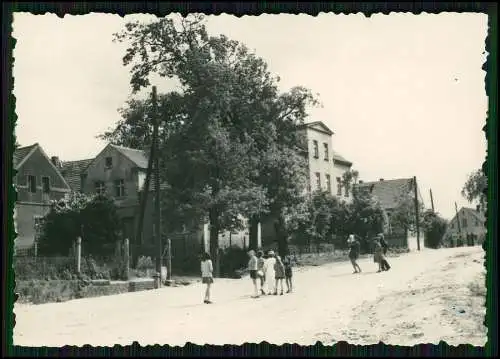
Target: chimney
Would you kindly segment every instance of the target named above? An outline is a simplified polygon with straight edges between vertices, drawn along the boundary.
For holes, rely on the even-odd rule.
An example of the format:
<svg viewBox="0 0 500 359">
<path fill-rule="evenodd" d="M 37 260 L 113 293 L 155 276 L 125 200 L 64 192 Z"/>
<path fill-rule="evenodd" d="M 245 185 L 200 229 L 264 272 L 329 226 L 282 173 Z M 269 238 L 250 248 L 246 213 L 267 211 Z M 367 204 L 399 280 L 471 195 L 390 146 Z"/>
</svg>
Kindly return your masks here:
<svg viewBox="0 0 500 359">
<path fill-rule="evenodd" d="M 380 178 L 379 181 L 382 182 L 385 180 L 382 178 Z"/>
<path fill-rule="evenodd" d="M 52 156 L 51 159 L 51 161 L 54 165 L 56 167 L 59 169 L 62 168 L 61 162 L 59 158 L 60 157 L 54 156 Z"/>
</svg>

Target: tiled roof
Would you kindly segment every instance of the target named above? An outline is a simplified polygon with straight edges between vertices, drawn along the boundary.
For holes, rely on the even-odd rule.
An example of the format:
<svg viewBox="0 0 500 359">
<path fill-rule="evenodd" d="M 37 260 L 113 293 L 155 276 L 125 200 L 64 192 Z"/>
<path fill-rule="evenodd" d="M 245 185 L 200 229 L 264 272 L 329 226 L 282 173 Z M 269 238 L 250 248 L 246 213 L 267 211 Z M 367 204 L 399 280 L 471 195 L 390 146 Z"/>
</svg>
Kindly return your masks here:
<svg viewBox="0 0 500 359">
<path fill-rule="evenodd" d="M 16 168 L 16 167 L 30 152 L 34 147 L 38 146 L 38 143 L 35 143 L 35 144 L 28 146 L 17 148 L 14 153 L 13 160 L 13 167 Z"/>
<path fill-rule="evenodd" d="M 352 165 L 352 162 L 347 160 L 343 156 L 338 153 L 334 151 L 332 151 L 333 153 L 333 157 L 334 161 L 347 164 Z"/>
<path fill-rule="evenodd" d="M 82 172 L 86 169 L 93 160 L 94 159 L 86 159 L 84 160 L 72 161 L 64 162 L 62 165 L 61 173 L 73 191 L 81 191 L 81 177 Z"/>
<path fill-rule="evenodd" d="M 379 201 L 383 209 L 392 209 L 397 207 L 399 200 L 403 194 L 408 193 L 412 188 L 413 178 L 406 178 L 404 179 L 396 179 L 379 181 L 369 182 L 365 182 L 358 184 L 358 188 L 371 188 L 371 192 Z"/>
<path fill-rule="evenodd" d="M 475 209 L 466 207 L 463 207 L 462 210 L 471 214 L 471 216 L 475 217 L 476 218 L 482 223 L 484 223 L 486 220 L 484 213 Z"/>
<path fill-rule="evenodd" d="M 120 146 L 111 144 L 110 146 L 114 147 L 114 148 L 120 152 L 134 163 L 140 168 L 145 169 L 147 169 L 148 165 L 148 158 L 149 156 L 144 152 L 146 151 Z"/>
</svg>

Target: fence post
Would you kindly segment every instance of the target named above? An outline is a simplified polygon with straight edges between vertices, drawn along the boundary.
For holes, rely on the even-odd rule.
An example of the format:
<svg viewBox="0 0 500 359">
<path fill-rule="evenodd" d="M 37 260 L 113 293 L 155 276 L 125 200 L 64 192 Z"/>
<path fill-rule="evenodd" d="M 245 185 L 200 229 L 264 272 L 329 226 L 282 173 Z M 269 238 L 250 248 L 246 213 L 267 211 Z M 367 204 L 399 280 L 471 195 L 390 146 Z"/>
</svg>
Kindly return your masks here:
<svg viewBox="0 0 500 359">
<path fill-rule="evenodd" d="M 76 259 L 77 273 L 80 274 L 81 270 L 81 247 L 82 241 L 81 237 L 77 237 L 76 246 Z"/>
<path fill-rule="evenodd" d="M 127 238 L 124 239 L 123 252 L 124 257 L 123 260 L 125 265 L 124 266 L 124 277 L 127 281 L 129 278 L 130 258 L 129 253 L 129 239 Z"/>
</svg>

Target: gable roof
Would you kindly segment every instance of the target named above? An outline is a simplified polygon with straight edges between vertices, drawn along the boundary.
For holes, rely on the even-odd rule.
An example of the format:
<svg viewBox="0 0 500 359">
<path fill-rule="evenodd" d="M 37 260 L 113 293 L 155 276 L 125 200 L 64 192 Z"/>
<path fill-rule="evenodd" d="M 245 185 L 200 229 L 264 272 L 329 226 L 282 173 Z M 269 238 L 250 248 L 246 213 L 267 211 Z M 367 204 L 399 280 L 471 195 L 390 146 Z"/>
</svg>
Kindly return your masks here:
<svg viewBox="0 0 500 359">
<path fill-rule="evenodd" d="M 313 121 L 315 122 L 306 123 L 302 125 L 298 126 L 298 128 L 308 128 L 325 133 L 329 134 L 327 135 L 332 135 L 335 133 L 321 121 Z"/>
<path fill-rule="evenodd" d="M 17 170 L 27 161 L 36 150 L 39 150 L 42 155 L 46 160 L 47 162 L 55 171 L 66 187 L 67 191 L 72 189 L 61 172 L 59 168 L 54 165 L 52 161 L 39 144 L 36 143 L 30 146 L 19 148 L 15 151 L 13 161 L 14 159 L 14 168 Z"/>
<path fill-rule="evenodd" d="M 399 199 L 402 195 L 409 192 L 413 187 L 413 178 L 404 178 L 402 179 L 397 179 L 378 181 L 369 182 L 365 182 L 357 184 L 358 188 L 365 188 L 370 189 L 371 193 L 378 199 L 383 209 L 392 209 L 397 207 Z"/>
<path fill-rule="evenodd" d="M 333 153 L 333 158 L 334 162 L 339 162 L 337 163 L 344 164 L 350 166 L 352 165 L 352 162 L 351 162 L 346 159 L 341 155 L 337 152 L 336 151 L 332 151 Z"/>
<path fill-rule="evenodd" d="M 18 148 L 14 151 L 13 160 L 13 166 L 15 169 L 19 169 L 19 168 L 24 161 L 28 159 L 34 151 L 39 145 L 40 144 L 36 143 L 35 144 L 28 146 Z"/>
<path fill-rule="evenodd" d="M 462 207 L 460 211 L 458 212 L 463 212 L 468 214 L 472 217 L 477 218 L 475 219 L 479 220 L 483 225 L 486 220 L 484 213 L 475 209 L 466 207 Z"/>
<path fill-rule="evenodd" d="M 81 190 L 81 175 L 85 169 L 89 166 L 93 159 L 86 159 L 82 160 L 72 161 L 63 162 L 61 172 L 65 178 L 72 190 L 77 192 Z"/>
<path fill-rule="evenodd" d="M 149 156 L 142 150 L 134 149 L 126 147 L 110 144 L 109 146 L 113 147 L 114 148 L 121 153 L 130 160 L 138 167 L 142 169 L 147 169 Z"/>
</svg>

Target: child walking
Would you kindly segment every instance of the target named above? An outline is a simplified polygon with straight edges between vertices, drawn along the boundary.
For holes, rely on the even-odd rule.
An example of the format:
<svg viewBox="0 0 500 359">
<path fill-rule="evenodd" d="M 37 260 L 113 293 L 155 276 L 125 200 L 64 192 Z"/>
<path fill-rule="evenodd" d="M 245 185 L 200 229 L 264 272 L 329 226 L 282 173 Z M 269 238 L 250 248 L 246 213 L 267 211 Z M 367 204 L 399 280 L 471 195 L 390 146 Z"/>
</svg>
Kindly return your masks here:
<svg viewBox="0 0 500 359">
<path fill-rule="evenodd" d="M 266 279 L 266 261 L 264 257 L 263 258 L 263 253 L 262 251 L 258 251 L 257 256 L 257 274 L 260 279 L 260 291 L 262 295 L 265 295 L 266 293 L 264 290 L 265 283 Z"/>
<path fill-rule="evenodd" d="M 204 253 L 202 257 L 201 266 L 202 284 L 206 284 L 206 288 L 204 302 L 206 304 L 210 304 L 212 303 L 210 299 L 210 289 L 213 282 L 213 266 L 210 254 L 206 253 Z"/>
<path fill-rule="evenodd" d="M 258 261 L 254 250 L 250 250 L 248 253 L 249 257 L 248 268 L 250 275 L 250 277 L 252 280 L 254 288 L 254 294 L 253 298 L 259 298 L 259 294 L 257 285 L 257 281 L 258 275 L 257 276 L 258 268 Z"/>
<path fill-rule="evenodd" d="M 286 256 L 283 262 L 284 266 L 285 275 L 285 279 L 287 288 L 287 293 L 291 293 L 293 289 L 292 280 L 293 273 L 292 270 L 292 261 L 290 256 Z"/>
<path fill-rule="evenodd" d="M 362 271 L 360 267 L 357 263 L 357 259 L 359 258 L 360 250 L 360 245 L 359 241 L 355 238 L 355 236 L 351 234 L 348 239 L 348 244 L 350 248 L 349 254 L 349 258 L 351 262 L 354 269 L 354 273 L 361 273 L 361 270 Z"/>
<path fill-rule="evenodd" d="M 285 268 L 280 256 L 276 256 L 276 261 L 274 265 L 275 277 L 275 288 L 274 295 L 278 295 L 278 283 L 280 286 L 280 295 L 283 295 L 283 281 L 285 278 Z"/>
</svg>

